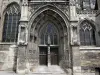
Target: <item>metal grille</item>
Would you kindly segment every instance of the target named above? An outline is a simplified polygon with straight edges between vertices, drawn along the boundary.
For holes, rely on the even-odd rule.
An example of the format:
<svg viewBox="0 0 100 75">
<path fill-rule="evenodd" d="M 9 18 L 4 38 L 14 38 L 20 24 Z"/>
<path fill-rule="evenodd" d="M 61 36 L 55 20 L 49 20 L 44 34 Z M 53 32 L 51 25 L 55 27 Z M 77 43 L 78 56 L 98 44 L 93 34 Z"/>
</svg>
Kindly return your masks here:
<svg viewBox="0 0 100 75">
<path fill-rule="evenodd" d="M 17 40 L 18 32 L 18 28 L 20 16 L 20 12 L 19 7 L 15 4 L 11 5 L 7 8 L 7 10 L 5 14 L 4 24 L 3 31 L 3 38 L 2 36 L 3 40 L 1 41 L 6 42 L 16 42 Z"/>
</svg>

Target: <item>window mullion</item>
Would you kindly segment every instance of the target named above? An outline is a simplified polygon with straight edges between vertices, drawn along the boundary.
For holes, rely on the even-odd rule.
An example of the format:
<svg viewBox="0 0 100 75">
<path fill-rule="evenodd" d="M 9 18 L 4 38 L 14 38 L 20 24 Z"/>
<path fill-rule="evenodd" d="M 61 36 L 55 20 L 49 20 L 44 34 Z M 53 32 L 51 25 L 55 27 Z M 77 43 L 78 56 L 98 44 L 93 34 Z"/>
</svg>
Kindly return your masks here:
<svg viewBox="0 0 100 75">
<path fill-rule="evenodd" d="M 15 19 L 16 17 L 15 25 L 16 23 L 15 27 L 14 38 L 15 38 L 14 41 L 15 43 L 17 40 L 16 41 L 17 37 L 18 30 L 17 32 L 18 26 L 18 16 L 16 14 Z"/>
<path fill-rule="evenodd" d="M 45 35 L 44 33 L 44 38 L 43 45 L 45 45 Z"/>
<path fill-rule="evenodd" d="M 9 23 L 10 18 L 10 14 L 8 14 L 8 18 L 7 23 L 6 35 L 5 42 L 7 42 L 8 36 L 8 32 L 9 34 L 8 30 L 8 26 L 10 22 Z"/>
<path fill-rule="evenodd" d="M 53 35 L 53 46 L 54 44 L 54 33 Z"/>
<path fill-rule="evenodd" d="M 14 16 L 14 14 L 13 13 L 11 17 L 12 17 L 11 27 L 10 38 L 11 36 L 10 43 L 12 40 L 12 35 L 13 31 L 12 33 L 13 24 L 14 20 L 13 22 Z"/>
<path fill-rule="evenodd" d="M 88 38 L 90 38 L 89 42 L 90 40 L 90 45 L 94 44 L 91 42 L 93 41 L 92 37 L 91 33 L 92 34 L 90 29 L 89 34 L 90 32 L 90 37 Z"/>
<path fill-rule="evenodd" d="M 4 31 L 3 35 L 5 35 L 5 37 L 3 37 L 3 40 L 6 42 L 6 38 L 7 38 L 7 28 L 8 28 L 8 23 L 10 22 L 8 21 L 9 20 L 9 15 L 6 12 L 7 16 L 5 15 L 6 17 L 5 18 L 7 17 L 7 19 L 4 21 L 4 30 L 3 31 Z M 5 29 L 5 27 L 7 26 L 7 28 Z M 5 25 L 7 25 L 5 26 Z"/>
<path fill-rule="evenodd" d="M 44 43 L 46 46 L 46 38 L 47 34 L 45 34 L 45 39 L 44 37 L 45 41 Z"/>
<path fill-rule="evenodd" d="M 85 29 L 84 32 L 84 45 L 86 45 L 85 36 Z"/>
</svg>

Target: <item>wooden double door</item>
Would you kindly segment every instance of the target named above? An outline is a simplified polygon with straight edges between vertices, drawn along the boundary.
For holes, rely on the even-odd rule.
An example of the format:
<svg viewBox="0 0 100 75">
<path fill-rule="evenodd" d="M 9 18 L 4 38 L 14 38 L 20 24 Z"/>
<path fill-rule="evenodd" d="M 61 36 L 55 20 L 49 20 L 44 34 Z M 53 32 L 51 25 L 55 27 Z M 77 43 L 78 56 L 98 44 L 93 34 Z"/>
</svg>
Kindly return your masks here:
<svg viewBox="0 0 100 75">
<path fill-rule="evenodd" d="M 58 48 L 52 47 L 51 46 L 48 50 L 48 47 L 40 47 L 39 50 L 39 59 L 40 65 L 48 65 L 48 63 L 50 63 L 52 65 L 58 65 Z M 49 62 L 48 62 L 48 61 L 49 61 Z"/>
</svg>

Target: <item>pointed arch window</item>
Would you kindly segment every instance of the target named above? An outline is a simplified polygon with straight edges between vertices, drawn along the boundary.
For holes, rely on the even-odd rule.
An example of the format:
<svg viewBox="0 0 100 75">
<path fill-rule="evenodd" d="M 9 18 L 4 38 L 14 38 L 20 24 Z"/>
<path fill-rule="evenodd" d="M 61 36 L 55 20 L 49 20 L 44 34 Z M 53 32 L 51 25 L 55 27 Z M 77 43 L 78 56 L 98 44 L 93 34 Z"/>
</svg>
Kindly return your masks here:
<svg viewBox="0 0 100 75">
<path fill-rule="evenodd" d="M 93 26 L 91 25 L 92 24 L 87 21 L 84 21 L 80 26 L 80 41 L 81 45 L 95 45 L 96 41 L 95 43 L 95 30 Z"/>
<path fill-rule="evenodd" d="M 44 45 L 49 44 L 54 45 L 58 45 L 58 33 L 57 29 L 54 25 L 48 24 L 47 26 L 43 28 L 40 34 L 40 44 Z"/>
<path fill-rule="evenodd" d="M 20 9 L 18 5 L 17 4 L 13 4 L 9 6 L 5 12 L 4 19 L 3 33 L 2 37 L 2 41 L 5 42 L 16 42 L 17 41 L 18 31 L 19 21 L 21 13 L 20 15 Z"/>
</svg>

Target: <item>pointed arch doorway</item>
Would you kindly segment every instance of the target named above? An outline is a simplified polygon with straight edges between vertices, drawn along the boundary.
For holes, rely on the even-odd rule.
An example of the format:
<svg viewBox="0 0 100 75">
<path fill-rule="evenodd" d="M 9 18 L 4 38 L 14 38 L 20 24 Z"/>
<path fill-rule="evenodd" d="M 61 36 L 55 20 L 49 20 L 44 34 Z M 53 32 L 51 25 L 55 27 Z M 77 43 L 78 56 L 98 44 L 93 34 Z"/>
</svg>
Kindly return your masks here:
<svg viewBox="0 0 100 75">
<path fill-rule="evenodd" d="M 35 19 L 33 16 L 32 25 L 30 27 L 30 41 L 28 45 L 29 51 L 30 52 L 29 57 L 29 63 L 35 65 L 48 65 L 46 66 L 52 65 L 56 65 L 63 66 L 63 63 L 67 62 L 68 60 L 69 62 L 69 52 L 65 50 L 69 50 L 68 48 L 69 42 L 68 38 L 69 40 L 68 30 L 65 22 L 60 12 L 59 14 L 52 9 L 53 10 L 49 10 L 52 8 L 48 9 L 47 11 L 47 9 L 39 13 L 38 16 L 36 13 Z M 33 53 L 31 52 L 34 51 Z M 69 64 L 68 62 L 67 65 Z M 64 66 L 66 65 L 65 63 Z"/>
<path fill-rule="evenodd" d="M 59 59 L 59 52 L 58 54 L 59 46 L 59 37 L 58 39 L 59 36 L 58 31 L 54 24 L 53 24 L 49 22 L 50 23 L 48 23 L 42 28 L 40 32 L 40 37 L 39 35 L 40 39 L 39 52 L 39 61 L 40 65 L 49 65 L 47 66 L 54 65 L 58 65 Z"/>
</svg>

